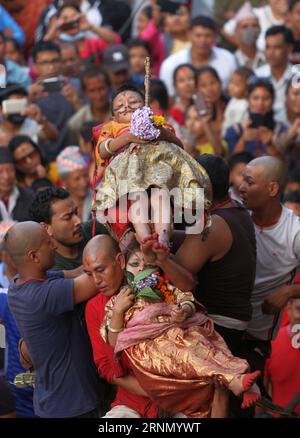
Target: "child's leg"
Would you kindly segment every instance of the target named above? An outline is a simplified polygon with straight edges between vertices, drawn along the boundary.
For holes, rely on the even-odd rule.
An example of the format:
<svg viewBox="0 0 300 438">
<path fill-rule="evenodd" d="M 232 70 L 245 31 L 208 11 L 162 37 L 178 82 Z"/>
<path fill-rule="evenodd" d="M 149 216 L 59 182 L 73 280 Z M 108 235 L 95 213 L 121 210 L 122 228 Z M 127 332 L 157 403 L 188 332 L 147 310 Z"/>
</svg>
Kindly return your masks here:
<svg viewBox="0 0 300 438">
<path fill-rule="evenodd" d="M 151 196 L 152 222 L 154 225 L 155 232 L 159 235 L 159 242 L 169 246 L 172 220 L 171 212 L 170 197 L 168 191 L 165 189 L 160 189 L 156 188 L 151 190 Z"/>
<path fill-rule="evenodd" d="M 137 241 L 141 242 L 148 237 L 151 233 L 151 227 L 149 223 L 148 210 L 149 212 L 148 203 L 149 201 L 146 192 L 135 193 L 135 199 L 131 201 L 131 205 L 129 211 L 129 219 L 134 227 L 136 233 Z"/>
</svg>

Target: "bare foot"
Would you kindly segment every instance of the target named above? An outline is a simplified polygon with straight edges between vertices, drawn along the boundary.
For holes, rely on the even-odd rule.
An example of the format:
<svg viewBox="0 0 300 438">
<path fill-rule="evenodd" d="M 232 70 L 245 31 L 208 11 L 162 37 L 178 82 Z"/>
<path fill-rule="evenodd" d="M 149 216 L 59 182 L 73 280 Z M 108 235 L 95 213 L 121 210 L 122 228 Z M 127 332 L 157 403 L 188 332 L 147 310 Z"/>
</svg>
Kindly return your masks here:
<svg viewBox="0 0 300 438">
<path fill-rule="evenodd" d="M 155 243 L 157 243 L 158 235 L 157 233 L 153 233 L 141 241 L 141 250 L 144 256 L 144 258 L 145 262 L 150 263 L 154 263 L 156 260 L 156 256 L 152 248 Z"/>
<path fill-rule="evenodd" d="M 159 243 L 166 245 L 169 249 L 170 243 L 170 239 L 169 230 L 165 229 L 159 234 L 159 238 L 158 239 Z"/>
<path fill-rule="evenodd" d="M 260 371 L 256 371 L 254 372 L 235 376 L 229 385 L 228 388 L 237 396 L 241 395 L 244 392 L 248 391 L 253 384 L 255 383 L 256 379 L 260 376 L 261 372 Z"/>
<path fill-rule="evenodd" d="M 257 384 L 253 384 L 250 389 L 243 394 L 243 401 L 241 406 L 243 410 L 252 406 L 258 401 L 260 400 L 261 396 L 260 390 Z"/>
</svg>

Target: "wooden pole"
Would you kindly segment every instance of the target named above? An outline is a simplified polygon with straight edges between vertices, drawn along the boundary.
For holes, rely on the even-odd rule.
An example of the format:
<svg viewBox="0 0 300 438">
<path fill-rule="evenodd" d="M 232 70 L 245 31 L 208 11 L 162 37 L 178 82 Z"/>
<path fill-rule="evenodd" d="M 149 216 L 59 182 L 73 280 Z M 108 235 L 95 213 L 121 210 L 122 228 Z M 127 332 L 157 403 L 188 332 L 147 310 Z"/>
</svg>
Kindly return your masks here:
<svg viewBox="0 0 300 438">
<path fill-rule="evenodd" d="M 150 79 L 151 75 L 150 70 L 150 58 L 148 57 L 146 57 L 145 62 L 145 77 L 144 81 L 145 91 L 145 106 L 149 107 L 149 102 L 150 84 Z"/>
</svg>

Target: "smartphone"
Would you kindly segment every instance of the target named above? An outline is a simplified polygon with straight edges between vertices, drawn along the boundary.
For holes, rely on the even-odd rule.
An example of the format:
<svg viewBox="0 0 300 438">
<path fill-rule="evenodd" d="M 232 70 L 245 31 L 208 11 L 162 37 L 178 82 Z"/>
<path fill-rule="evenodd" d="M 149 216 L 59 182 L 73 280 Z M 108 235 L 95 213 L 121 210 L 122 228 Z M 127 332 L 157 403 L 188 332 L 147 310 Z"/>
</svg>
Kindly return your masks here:
<svg viewBox="0 0 300 438">
<path fill-rule="evenodd" d="M 2 107 L 3 113 L 7 115 L 12 114 L 22 114 L 25 110 L 28 104 L 28 102 L 27 98 L 23 98 L 21 99 L 8 99 L 3 101 L 2 103 Z"/>
<path fill-rule="evenodd" d="M 77 19 L 72 21 L 63 23 L 60 27 L 60 30 L 65 31 L 69 30 L 76 29 L 79 27 L 79 19 Z"/>
<path fill-rule="evenodd" d="M 251 123 L 250 128 L 258 128 L 262 126 L 264 126 L 264 118 L 263 114 L 259 113 L 250 113 L 249 118 L 250 116 Z"/>
<path fill-rule="evenodd" d="M 65 84 L 65 81 L 63 76 L 59 76 L 55 77 L 49 78 L 43 80 L 42 82 L 44 90 L 45 91 L 50 93 L 53 92 L 60 92 Z"/>
<path fill-rule="evenodd" d="M 200 92 L 197 92 L 194 97 L 194 101 L 198 114 L 202 117 L 208 114 L 208 109 L 204 95 Z"/>
<path fill-rule="evenodd" d="M 264 115 L 263 124 L 263 126 L 271 130 L 273 130 L 275 126 L 275 120 L 274 122 L 273 112 L 271 111 Z"/>
</svg>

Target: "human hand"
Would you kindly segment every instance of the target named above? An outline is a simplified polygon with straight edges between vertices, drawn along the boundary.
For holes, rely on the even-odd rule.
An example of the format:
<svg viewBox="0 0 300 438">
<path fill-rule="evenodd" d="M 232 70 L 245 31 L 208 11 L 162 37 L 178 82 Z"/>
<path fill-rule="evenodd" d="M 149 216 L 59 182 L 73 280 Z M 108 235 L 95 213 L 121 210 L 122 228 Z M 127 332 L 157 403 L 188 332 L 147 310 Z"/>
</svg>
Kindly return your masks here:
<svg viewBox="0 0 300 438">
<path fill-rule="evenodd" d="M 43 115 L 41 110 L 38 105 L 31 103 L 33 104 L 29 104 L 24 112 L 24 115 L 34 120 L 39 124 L 41 124 L 43 120 Z"/>
<path fill-rule="evenodd" d="M 42 164 L 40 164 L 36 167 L 36 171 L 38 178 L 47 178 L 47 172 L 45 168 Z"/>
<path fill-rule="evenodd" d="M 33 103 L 37 102 L 39 99 L 43 97 L 48 95 L 48 94 L 44 89 L 43 85 L 41 81 L 36 81 L 28 90 L 28 100 Z"/>
<path fill-rule="evenodd" d="M 172 309 L 171 312 L 171 322 L 176 323 L 181 323 L 185 321 L 189 316 L 189 312 L 179 304 L 180 305 L 176 305 L 174 304 Z"/>
<path fill-rule="evenodd" d="M 284 308 L 291 296 L 290 291 L 291 293 L 291 286 L 287 285 L 285 285 L 280 288 L 274 291 L 270 292 L 264 301 L 262 305 L 262 309 L 263 313 L 268 314 L 275 314 L 279 312 L 282 308 Z"/>
<path fill-rule="evenodd" d="M 257 141 L 261 138 L 259 136 L 259 132 L 258 128 L 252 128 L 250 127 L 252 123 L 251 119 L 247 119 L 242 123 L 243 131 L 242 138 L 243 138 L 245 142 L 252 141 Z"/>
<path fill-rule="evenodd" d="M 81 16 L 79 18 L 79 27 L 80 31 L 87 31 L 92 29 L 92 25 L 88 20 L 86 16 L 87 15 L 81 14 Z"/>
<path fill-rule="evenodd" d="M 77 91 L 75 88 L 75 87 L 68 83 L 66 83 L 63 87 L 61 91 L 61 93 L 74 107 L 75 108 L 78 106 L 82 106 L 81 102 L 78 95 Z"/>
<path fill-rule="evenodd" d="M 273 135 L 273 133 L 269 128 L 262 126 L 258 128 L 259 134 L 260 139 L 264 145 L 268 145 L 272 143 Z"/>
<path fill-rule="evenodd" d="M 113 311 L 117 313 L 122 314 L 126 312 L 133 304 L 135 299 L 135 296 L 133 290 L 128 286 L 124 286 L 121 290 L 117 296 L 114 307 Z"/>
<path fill-rule="evenodd" d="M 145 144 L 149 143 L 149 140 L 144 140 L 139 138 L 132 134 L 132 133 L 129 132 L 126 134 L 128 139 L 128 143 L 130 143 Z"/>
<path fill-rule="evenodd" d="M 300 135 L 300 118 L 297 118 L 294 122 L 293 124 L 288 131 L 288 137 L 291 138 L 295 136 L 296 136 Z"/>
</svg>

